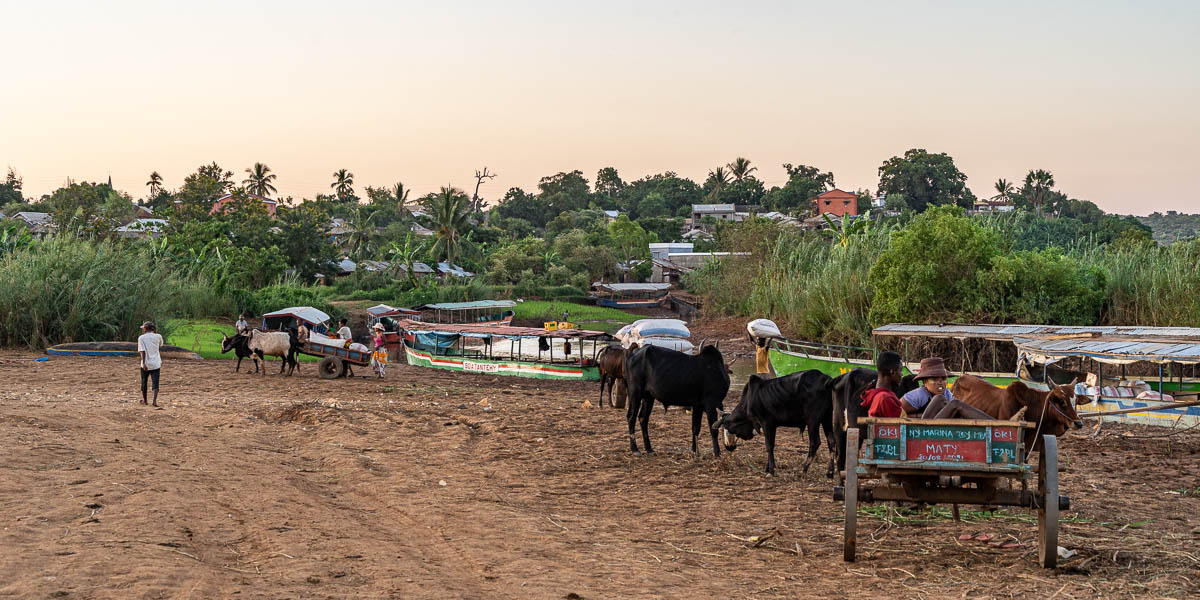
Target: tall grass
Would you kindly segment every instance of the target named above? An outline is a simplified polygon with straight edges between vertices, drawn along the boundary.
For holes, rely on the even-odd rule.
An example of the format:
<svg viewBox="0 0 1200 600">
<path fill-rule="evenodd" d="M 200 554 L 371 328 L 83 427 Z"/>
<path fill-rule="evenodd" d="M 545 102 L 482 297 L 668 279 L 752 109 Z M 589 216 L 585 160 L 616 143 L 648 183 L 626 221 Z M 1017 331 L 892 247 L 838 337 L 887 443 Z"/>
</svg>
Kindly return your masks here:
<svg viewBox="0 0 1200 600">
<path fill-rule="evenodd" d="M 132 247 L 78 239 L 67 234 L 44 239 L 34 246 L 3 255 L 0 259 L 0 344 L 36 348 L 71 341 L 125 340 L 136 338 L 141 323 L 148 319 L 161 323 L 182 312 L 181 307 L 187 304 L 197 310 L 212 299 L 202 291 L 174 276 L 165 263 L 152 260 L 147 252 Z"/>
<path fill-rule="evenodd" d="M 1148 244 L 1114 244 L 1107 246 L 1090 245 L 1075 249 L 1071 252 L 1081 263 L 1097 266 L 1107 274 L 1105 301 L 1102 317 L 1104 324 L 1115 325 L 1178 326 L 1200 326 L 1200 240 L 1178 241 L 1167 247 Z"/>
</svg>

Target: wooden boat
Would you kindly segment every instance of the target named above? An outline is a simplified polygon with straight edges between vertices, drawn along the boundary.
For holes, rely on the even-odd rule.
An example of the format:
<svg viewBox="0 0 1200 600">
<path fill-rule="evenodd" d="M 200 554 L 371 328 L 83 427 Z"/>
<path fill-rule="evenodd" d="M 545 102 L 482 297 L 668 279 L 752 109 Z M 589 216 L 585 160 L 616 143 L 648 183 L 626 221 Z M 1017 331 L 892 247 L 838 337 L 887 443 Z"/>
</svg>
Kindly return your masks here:
<svg viewBox="0 0 1200 600">
<path fill-rule="evenodd" d="M 481 301 L 446 303 L 436 303 L 417 306 L 413 310 L 417 311 L 418 315 L 407 317 L 411 320 L 427 323 L 446 324 L 507 325 L 513 320 L 516 302 L 509 300 L 479 300 Z"/>
<path fill-rule="evenodd" d="M 407 363 L 411 365 L 450 370 L 547 379 L 582 380 L 599 380 L 599 372 L 594 360 L 600 349 L 613 338 L 604 332 L 573 329 L 559 329 L 554 331 L 532 328 L 493 325 L 433 324 L 420 321 L 405 320 L 399 323 L 403 333 L 403 346 Z M 569 343 L 572 353 L 564 351 Z"/>
<path fill-rule="evenodd" d="M 597 305 L 615 308 L 644 308 L 657 306 L 667 299 L 671 284 L 667 283 L 602 283 L 595 286 L 596 290 L 592 296 Z"/>
<path fill-rule="evenodd" d="M 136 342 L 75 342 L 60 344 L 46 348 L 46 354 L 52 356 L 87 356 L 91 357 L 100 356 L 131 357 L 139 356 Z M 172 345 L 162 345 L 159 350 L 163 358 L 176 358 L 202 360 L 198 354 L 184 348 Z"/>
</svg>

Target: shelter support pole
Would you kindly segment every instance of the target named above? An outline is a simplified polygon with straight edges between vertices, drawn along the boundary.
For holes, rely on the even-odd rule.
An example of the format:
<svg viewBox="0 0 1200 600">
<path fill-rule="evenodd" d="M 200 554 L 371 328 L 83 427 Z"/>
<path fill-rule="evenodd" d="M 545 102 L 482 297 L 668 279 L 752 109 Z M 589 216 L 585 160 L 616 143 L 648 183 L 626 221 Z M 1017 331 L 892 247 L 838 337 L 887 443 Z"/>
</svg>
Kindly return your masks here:
<svg viewBox="0 0 1200 600">
<path fill-rule="evenodd" d="M 992 357 L 993 367 L 992 372 L 994 373 L 998 372 L 997 345 L 995 340 L 991 340 L 992 352 Z"/>
<path fill-rule="evenodd" d="M 1162 363 L 1159 363 L 1158 372 L 1159 370 L 1159 384 L 1158 391 L 1160 395 L 1164 393 L 1163 384 L 1163 368 Z"/>
</svg>

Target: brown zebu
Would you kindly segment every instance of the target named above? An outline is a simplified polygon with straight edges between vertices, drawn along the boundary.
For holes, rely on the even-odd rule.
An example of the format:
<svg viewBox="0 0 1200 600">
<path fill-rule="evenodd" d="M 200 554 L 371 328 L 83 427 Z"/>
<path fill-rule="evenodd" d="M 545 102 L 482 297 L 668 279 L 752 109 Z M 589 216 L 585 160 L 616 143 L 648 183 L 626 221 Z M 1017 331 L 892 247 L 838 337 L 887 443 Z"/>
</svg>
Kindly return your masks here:
<svg viewBox="0 0 1200 600">
<path fill-rule="evenodd" d="M 623 383 L 625 378 L 625 359 L 627 351 L 619 345 L 614 344 L 603 347 L 595 359 L 600 375 L 600 406 L 604 405 L 605 386 L 608 385 L 608 405 L 620 408 L 624 407 L 626 403 L 626 391 L 623 385 L 617 390 L 618 398 L 617 405 L 612 402 L 613 389 L 619 382 Z"/>
<path fill-rule="evenodd" d="M 996 419 L 1008 420 L 1025 407 L 1024 420 L 1037 424 L 1037 428 L 1025 431 L 1025 446 L 1027 453 L 1041 450 L 1043 443 L 1040 435 L 1050 434 L 1060 438 L 1069 428 L 1080 429 L 1083 424 L 1074 407 L 1074 383 L 1056 386 L 1049 391 L 1041 391 L 1030 388 L 1019 380 L 1004 388 L 1000 388 L 977 376 L 963 375 L 950 387 L 955 398 L 987 413 Z"/>
</svg>

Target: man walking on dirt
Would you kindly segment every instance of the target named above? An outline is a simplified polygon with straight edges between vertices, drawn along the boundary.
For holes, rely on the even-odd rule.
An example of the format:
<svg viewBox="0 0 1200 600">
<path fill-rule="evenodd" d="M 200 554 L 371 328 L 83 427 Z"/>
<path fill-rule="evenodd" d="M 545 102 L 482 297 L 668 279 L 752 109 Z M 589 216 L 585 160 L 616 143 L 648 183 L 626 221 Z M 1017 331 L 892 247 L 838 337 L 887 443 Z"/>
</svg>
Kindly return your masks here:
<svg viewBox="0 0 1200 600">
<path fill-rule="evenodd" d="M 163 344 L 163 338 L 156 331 L 155 323 L 147 321 L 141 325 L 142 334 L 138 339 L 138 351 L 140 359 L 140 374 L 142 399 L 141 404 L 147 404 L 147 385 L 148 379 L 152 383 L 153 395 L 153 406 L 157 407 L 157 401 L 161 363 L 160 349 Z"/>
</svg>

